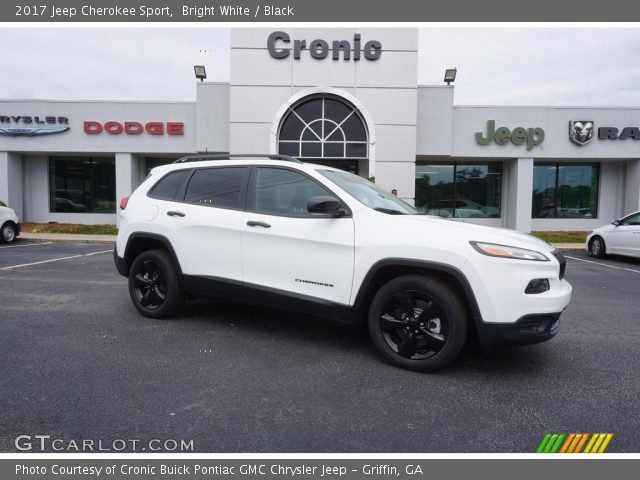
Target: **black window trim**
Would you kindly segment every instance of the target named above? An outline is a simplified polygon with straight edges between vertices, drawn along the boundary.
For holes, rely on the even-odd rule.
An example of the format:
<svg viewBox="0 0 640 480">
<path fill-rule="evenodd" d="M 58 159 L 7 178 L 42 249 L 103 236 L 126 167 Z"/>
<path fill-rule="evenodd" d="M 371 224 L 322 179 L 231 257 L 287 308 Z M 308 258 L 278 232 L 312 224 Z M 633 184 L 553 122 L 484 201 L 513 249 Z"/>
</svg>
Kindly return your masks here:
<svg viewBox="0 0 640 480">
<path fill-rule="evenodd" d="M 347 213 L 338 218 L 352 218 L 352 211 L 346 202 L 333 190 L 323 183 L 301 170 L 287 166 L 273 165 L 259 165 L 230 165 L 180 169 L 170 170 L 157 181 L 147 192 L 147 197 L 160 201 L 171 202 L 202 207 L 211 209 L 212 208 L 237 211 L 244 211 L 256 214 L 287 218 L 308 219 L 326 219 L 326 216 L 316 215 L 311 214 L 307 215 L 281 215 L 273 213 L 262 212 L 256 211 L 254 207 L 255 195 L 254 197 L 256 170 L 259 168 L 271 168 L 289 170 L 304 176 L 318 185 L 340 201 L 341 207 L 345 209 Z M 186 192 L 189 182 L 197 170 L 223 169 L 224 168 L 242 168 L 246 170 L 240 193 L 239 205 L 237 208 L 231 207 L 218 207 L 199 205 L 185 201 Z M 165 177 L 170 174 L 180 170 L 186 170 L 191 171 L 187 175 L 176 195 L 173 200 L 161 199 L 151 195 L 153 188 Z"/>
<path fill-rule="evenodd" d="M 347 203 L 329 187 L 306 173 L 300 170 L 286 166 L 274 165 L 252 165 L 252 169 L 249 181 L 249 187 L 246 198 L 246 211 L 252 213 L 277 217 L 303 219 L 325 219 L 329 217 L 321 215 L 315 215 L 310 213 L 306 215 L 287 215 L 272 213 L 257 211 L 255 208 L 255 189 L 257 173 L 257 168 L 268 168 L 285 170 L 289 170 L 297 173 L 307 178 L 328 192 L 334 197 L 339 200 L 341 204 L 341 208 L 345 209 L 346 214 L 336 218 L 352 218 L 352 212 Z"/>
</svg>

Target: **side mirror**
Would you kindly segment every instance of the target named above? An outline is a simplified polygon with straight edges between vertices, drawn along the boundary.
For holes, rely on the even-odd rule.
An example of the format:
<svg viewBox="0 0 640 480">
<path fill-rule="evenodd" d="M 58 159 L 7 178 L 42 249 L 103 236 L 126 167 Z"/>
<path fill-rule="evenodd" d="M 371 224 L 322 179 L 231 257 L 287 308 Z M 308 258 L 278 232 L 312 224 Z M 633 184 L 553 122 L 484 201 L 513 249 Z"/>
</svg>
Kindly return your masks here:
<svg viewBox="0 0 640 480">
<path fill-rule="evenodd" d="M 612 225 L 616 226 L 616 227 L 620 225 L 620 221 L 618 220 L 614 220 L 612 223 Z"/>
<path fill-rule="evenodd" d="M 307 209 L 309 213 L 338 217 L 344 215 L 346 212 L 341 207 L 340 201 L 334 197 L 328 196 L 317 196 L 310 199 L 307 205 Z"/>
</svg>

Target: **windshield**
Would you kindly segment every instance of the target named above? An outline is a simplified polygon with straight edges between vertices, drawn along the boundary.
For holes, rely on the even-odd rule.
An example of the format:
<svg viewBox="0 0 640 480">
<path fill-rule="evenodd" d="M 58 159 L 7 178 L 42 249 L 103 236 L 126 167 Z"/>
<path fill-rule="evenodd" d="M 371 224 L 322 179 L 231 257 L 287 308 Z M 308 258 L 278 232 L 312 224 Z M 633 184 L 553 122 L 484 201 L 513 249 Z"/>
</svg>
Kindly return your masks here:
<svg viewBox="0 0 640 480">
<path fill-rule="evenodd" d="M 402 200 L 365 179 L 350 173 L 341 171 L 325 170 L 319 172 L 366 206 L 378 211 L 389 214 L 418 214 L 416 209 Z"/>
</svg>

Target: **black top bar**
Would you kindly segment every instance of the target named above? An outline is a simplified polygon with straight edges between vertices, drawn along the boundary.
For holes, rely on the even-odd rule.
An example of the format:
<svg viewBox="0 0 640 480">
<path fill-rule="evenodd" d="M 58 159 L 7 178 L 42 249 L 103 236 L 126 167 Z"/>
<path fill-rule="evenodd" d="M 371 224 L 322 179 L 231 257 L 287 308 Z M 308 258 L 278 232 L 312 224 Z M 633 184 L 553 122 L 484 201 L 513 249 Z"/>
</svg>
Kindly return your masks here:
<svg viewBox="0 0 640 480">
<path fill-rule="evenodd" d="M 291 156 L 276 154 L 217 154 L 211 155 L 203 154 L 201 155 L 193 155 L 180 158 L 172 163 L 181 163 L 198 161 L 221 160 L 228 160 L 236 158 L 248 159 L 264 159 L 279 160 L 300 163 L 304 163 L 299 160 Z"/>
</svg>

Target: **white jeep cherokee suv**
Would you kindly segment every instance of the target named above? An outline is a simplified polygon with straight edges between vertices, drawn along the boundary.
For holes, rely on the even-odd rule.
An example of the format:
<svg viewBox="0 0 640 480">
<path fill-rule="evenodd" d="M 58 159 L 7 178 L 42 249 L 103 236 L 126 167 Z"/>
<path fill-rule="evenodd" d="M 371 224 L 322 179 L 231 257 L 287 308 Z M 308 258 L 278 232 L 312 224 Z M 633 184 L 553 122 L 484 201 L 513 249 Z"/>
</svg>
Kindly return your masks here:
<svg viewBox="0 0 640 480">
<path fill-rule="evenodd" d="M 404 368 L 426 372 L 445 366 L 457 357 L 470 334 L 476 333 L 484 350 L 500 345 L 532 344 L 548 340 L 558 332 L 560 314 L 570 301 L 572 287 L 563 279 L 565 262 L 561 254 L 546 243 L 528 235 L 419 214 L 413 207 L 360 177 L 329 167 L 302 163 L 293 158 L 277 155 L 203 155 L 182 158 L 173 164 L 155 168 L 130 197 L 121 201 L 119 232 L 114 257 L 118 272 L 128 278 L 129 293 L 135 306 L 145 317 L 160 318 L 178 314 L 185 297 L 215 296 L 280 307 L 357 324 L 366 323 L 375 346 L 389 362 Z"/>
</svg>

